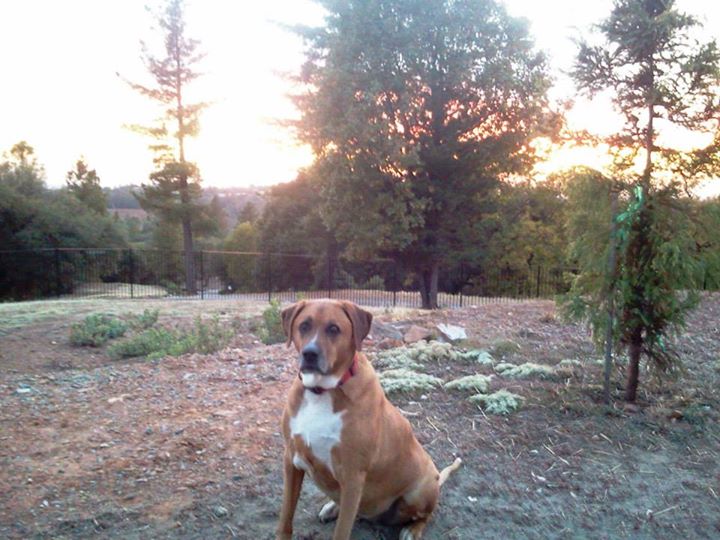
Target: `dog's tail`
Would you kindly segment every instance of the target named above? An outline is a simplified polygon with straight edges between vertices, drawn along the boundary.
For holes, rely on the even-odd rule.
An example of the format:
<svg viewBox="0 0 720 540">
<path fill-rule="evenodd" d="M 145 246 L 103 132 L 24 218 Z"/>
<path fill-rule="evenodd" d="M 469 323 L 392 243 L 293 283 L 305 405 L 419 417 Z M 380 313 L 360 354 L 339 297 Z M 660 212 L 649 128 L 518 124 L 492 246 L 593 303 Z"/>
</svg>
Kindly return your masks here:
<svg viewBox="0 0 720 540">
<path fill-rule="evenodd" d="M 451 474 L 461 466 L 462 461 L 458 456 L 453 463 L 442 470 L 439 475 L 439 486 L 441 487 Z"/>
</svg>

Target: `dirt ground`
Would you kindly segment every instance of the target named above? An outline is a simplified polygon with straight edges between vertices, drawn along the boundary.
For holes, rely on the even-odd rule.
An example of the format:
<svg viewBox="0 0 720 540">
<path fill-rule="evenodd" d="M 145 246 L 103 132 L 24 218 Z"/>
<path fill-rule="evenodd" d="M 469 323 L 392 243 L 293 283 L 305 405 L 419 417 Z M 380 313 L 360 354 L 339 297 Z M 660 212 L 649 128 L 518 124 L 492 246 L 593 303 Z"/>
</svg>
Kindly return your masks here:
<svg viewBox="0 0 720 540">
<path fill-rule="evenodd" d="M 251 331 L 262 306 L 227 302 L 59 301 L 0 305 L 0 538 L 272 538 L 280 505 L 282 441 L 277 428 L 286 390 L 295 374 L 291 352 L 282 345 L 263 346 Z M 706 297 L 677 341 L 687 369 L 681 379 L 656 381 L 643 371 L 638 406 L 606 408 L 601 402 L 601 368 L 586 328 L 561 322 L 551 301 L 494 304 L 433 312 L 376 310 L 376 320 L 397 325 L 449 323 L 466 327 L 470 345 L 487 349 L 504 362 L 556 364 L 563 359 L 578 359 L 583 364 L 561 380 L 492 381 L 526 398 L 522 408 L 508 417 L 486 415 L 458 394 L 439 389 L 423 395 L 392 396 L 413 424 L 418 438 L 441 468 L 460 455 L 465 464 L 444 486 L 439 509 L 425 535 L 430 539 L 523 538 L 720 538 L 720 295 Z M 68 326 L 90 312 L 136 313 L 147 307 L 161 307 L 163 324 L 181 324 L 200 313 L 215 313 L 236 331 L 231 346 L 213 355 L 191 355 L 154 361 L 112 361 L 102 349 L 72 348 L 68 343 Z M 296 537 L 303 540 L 330 538 L 333 525 L 321 525 L 315 517 L 323 498 L 306 480 L 295 521 Z M 493 372 L 491 367 L 460 365 L 429 365 L 427 371 L 446 380 L 467 374 Z M 395 540 L 399 531 L 358 522 L 352 538 Z M 620 367 L 614 374 L 615 398 L 622 396 Z M 373 352 L 380 338 L 369 340 L 367 350 Z"/>
</svg>

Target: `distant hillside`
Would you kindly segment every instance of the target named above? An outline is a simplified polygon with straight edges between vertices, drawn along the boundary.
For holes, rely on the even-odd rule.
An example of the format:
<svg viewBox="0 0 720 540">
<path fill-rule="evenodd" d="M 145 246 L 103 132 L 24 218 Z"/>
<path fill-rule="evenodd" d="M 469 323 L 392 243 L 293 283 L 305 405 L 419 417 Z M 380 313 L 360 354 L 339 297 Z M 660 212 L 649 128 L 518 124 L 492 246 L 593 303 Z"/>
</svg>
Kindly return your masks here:
<svg viewBox="0 0 720 540">
<path fill-rule="evenodd" d="M 247 203 L 253 204 L 260 214 L 264 208 L 269 187 L 250 187 L 224 188 L 208 187 L 203 189 L 203 200 L 209 202 L 213 197 L 217 196 L 220 203 L 227 216 L 229 224 L 233 225 L 237 219 L 239 213 Z M 140 187 L 135 185 L 126 185 L 114 188 L 108 188 L 104 190 L 108 199 L 108 208 L 123 217 L 127 216 L 140 217 L 142 212 L 139 204 L 131 192 Z M 127 212 L 128 209 L 140 210 L 140 212 Z"/>
</svg>

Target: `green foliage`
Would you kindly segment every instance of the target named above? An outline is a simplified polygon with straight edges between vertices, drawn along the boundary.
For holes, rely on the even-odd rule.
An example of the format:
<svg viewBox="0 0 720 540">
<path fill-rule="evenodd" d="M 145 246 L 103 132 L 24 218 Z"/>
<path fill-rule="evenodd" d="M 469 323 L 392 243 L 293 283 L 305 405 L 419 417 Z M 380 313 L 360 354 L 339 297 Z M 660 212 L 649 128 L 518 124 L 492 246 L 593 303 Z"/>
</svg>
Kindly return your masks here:
<svg viewBox="0 0 720 540">
<path fill-rule="evenodd" d="M 489 395 L 481 393 L 470 397 L 468 401 L 480 405 L 487 414 L 508 415 L 517 410 L 521 405 L 523 398 L 518 395 L 505 390 L 500 390 Z"/>
<path fill-rule="evenodd" d="M 680 361 L 668 342 L 673 330 L 684 323 L 684 316 L 695 303 L 700 274 L 693 218 L 687 214 L 683 194 L 701 180 L 720 174 L 720 142 L 716 122 L 720 109 L 716 90 L 720 82 L 720 52 L 715 41 L 700 43 L 690 35 L 699 21 L 677 10 L 673 0 L 617 0 L 608 18 L 598 26 L 604 42 L 596 46 L 581 42 L 573 75 L 581 90 L 591 96 L 609 90 L 616 108 L 627 119 L 623 130 L 604 139 L 614 154 L 613 181 L 596 179 L 586 186 L 597 190 L 597 201 L 604 207 L 604 241 L 601 234 L 578 229 L 571 235 L 582 270 L 566 302 L 566 312 L 590 320 L 597 339 L 603 337 L 610 301 L 617 307 L 617 324 L 611 330 L 616 349 L 628 349 L 629 363 L 626 399 L 633 402 L 636 394 L 641 356 L 649 358 L 654 366 L 664 370 L 673 369 Z M 664 145 L 677 137 L 660 138 L 663 129 L 679 129 L 709 134 L 713 139 L 707 146 L 686 151 Z M 610 223 L 606 203 L 612 195 L 611 187 L 618 197 L 617 232 L 617 264 L 610 270 L 599 255 L 608 253 Z M 600 215 L 580 208 L 570 220 L 596 222 Z M 645 163 L 643 172 L 638 174 L 635 167 L 641 153 Z"/>
<path fill-rule="evenodd" d="M 130 321 L 130 325 L 135 329 L 146 329 L 150 328 L 156 324 L 158 320 L 159 316 L 159 309 L 145 309 L 142 314 L 135 316 L 131 317 Z"/>
<path fill-rule="evenodd" d="M 466 376 L 446 382 L 444 385 L 446 389 L 465 391 L 472 391 L 478 393 L 485 393 L 488 389 L 493 375 L 488 376 L 484 375 L 476 374 L 472 375 Z"/>
<path fill-rule="evenodd" d="M 70 344 L 77 346 L 84 346 L 99 347 L 111 340 L 123 336 L 127 330 L 127 324 L 118 318 L 102 314 L 91 314 L 85 318 L 82 322 L 73 324 L 70 331 Z"/>
<path fill-rule="evenodd" d="M 504 377 L 519 378 L 523 379 L 530 378 L 553 379 L 556 375 L 555 367 L 530 362 L 522 364 L 516 365 L 505 363 L 501 363 L 495 366 L 495 370 Z"/>
<path fill-rule="evenodd" d="M 6 159 L 0 162 L 0 244 L 3 250 L 31 250 L 70 247 L 125 247 L 121 228 L 110 218 L 93 211 L 66 190 L 48 190 L 43 179 L 44 172 L 36 161 L 31 147 L 24 142 L 15 145 Z M 0 254 L 0 298 L 27 298 L 55 293 L 64 293 L 72 290 L 73 281 L 64 277 L 71 274 L 78 260 L 68 257 L 57 257 L 52 251 L 13 254 L 9 253 Z M 60 275 L 48 274 L 59 270 Z"/>
<path fill-rule="evenodd" d="M 227 329 L 216 316 L 207 323 L 198 317 L 195 321 L 194 327 L 189 331 L 173 330 L 165 328 L 150 328 L 126 340 L 111 345 L 107 350 L 111 357 L 116 358 L 146 357 L 150 359 L 157 359 L 167 356 L 178 356 L 189 353 L 209 354 L 223 348 L 227 343 L 232 335 L 232 331 Z"/>
<path fill-rule="evenodd" d="M 519 344 L 513 341 L 509 340 L 502 340 L 494 343 L 490 351 L 491 355 L 495 357 L 505 357 L 518 352 L 522 349 Z"/>
<path fill-rule="evenodd" d="M 296 126 L 301 139 L 312 146 L 319 159 L 307 172 L 319 193 L 320 214 L 326 227 L 358 258 L 379 252 L 399 258 L 422 279 L 424 307 L 435 307 L 434 282 L 439 264 L 482 240 L 482 232 L 475 227 L 481 206 L 504 175 L 528 171 L 535 158 L 528 141 L 543 132 L 555 132 L 558 118 L 549 112 L 546 94 L 550 84 L 544 57 L 533 50 L 526 23 L 511 17 L 494 1 L 377 0 L 370 2 L 323 2 L 329 13 L 324 27 L 298 30 L 307 43 L 307 59 L 299 79 L 308 92 L 295 98 L 303 116 Z"/>
<path fill-rule="evenodd" d="M 256 271 L 258 260 L 255 255 L 230 254 L 224 257 L 224 271 L 228 285 L 232 287 L 232 291 L 252 291 L 257 289 Z M 257 251 L 258 246 L 258 233 L 256 228 L 251 222 L 242 222 L 237 225 L 225 241 L 224 249 L 228 251 L 248 253 Z"/>
<path fill-rule="evenodd" d="M 66 185 L 71 194 L 90 209 L 99 214 L 107 214 L 107 198 L 100 185 L 100 179 L 94 169 L 89 169 L 87 163 L 81 158 L 76 162 L 75 169 L 67 172 L 66 179 Z"/>
<path fill-rule="evenodd" d="M 379 373 L 379 380 L 382 387 L 386 394 L 399 393 L 410 393 L 433 390 L 442 384 L 442 380 L 434 376 L 414 371 L 410 369 L 399 368 L 397 369 L 390 369 Z"/>
<path fill-rule="evenodd" d="M 487 261 L 485 265 L 503 269 L 524 275 L 538 267 L 549 269 L 566 267 L 566 247 L 565 220 L 566 198 L 559 183 L 549 179 L 541 183 L 533 184 L 528 182 L 502 185 L 497 202 L 497 211 L 487 216 L 482 224 L 483 228 L 488 231 Z"/>
<path fill-rule="evenodd" d="M 282 318 L 279 300 L 274 299 L 270 301 L 270 306 L 264 310 L 262 315 L 263 325 L 257 331 L 257 333 L 263 343 L 267 345 L 284 342 L 286 339 L 282 324 Z"/>
</svg>

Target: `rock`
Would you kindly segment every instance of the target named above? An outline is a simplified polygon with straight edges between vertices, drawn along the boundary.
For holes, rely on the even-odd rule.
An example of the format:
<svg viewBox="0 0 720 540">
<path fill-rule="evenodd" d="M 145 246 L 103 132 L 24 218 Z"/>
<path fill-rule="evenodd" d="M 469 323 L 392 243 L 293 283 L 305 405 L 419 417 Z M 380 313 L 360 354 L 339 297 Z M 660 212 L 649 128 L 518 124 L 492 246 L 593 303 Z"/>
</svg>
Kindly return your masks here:
<svg viewBox="0 0 720 540">
<path fill-rule="evenodd" d="M 372 340 L 381 342 L 387 339 L 399 340 L 403 339 L 402 331 L 393 325 L 379 321 L 373 321 L 371 331 Z"/>
<path fill-rule="evenodd" d="M 427 340 L 432 337 L 432 331 L 426 328 L 415 325 L 412 325 L 406 332 L 402 339 L 407 343 L 414 343 L 423 340 Z"/>
<path fill-rule="evenodd" d="M 458 340 L 467 339 L 467 335 L 465 330 L 463 327 L 447 324 L 441 323 L 437 325 L 437 329 L 439 330 L 443 337 L 452 342 Z"/>
<path fill-rule="evenodd" d="M 376 347 L 381 350 L 385 350 L 400 347 L 404 344 L 401 338 L 398 339 L 386 338 L 379 342 Z"/>
<path fill-rule="evenodd" d="M 228 516 L 229 515 L 229 511 L 224 507 L 220 505 L 216 505 L 218 506 L 214 506 L 212 510 L 215 516 L 219 518 L 224 518 Z"/>
</svg>

